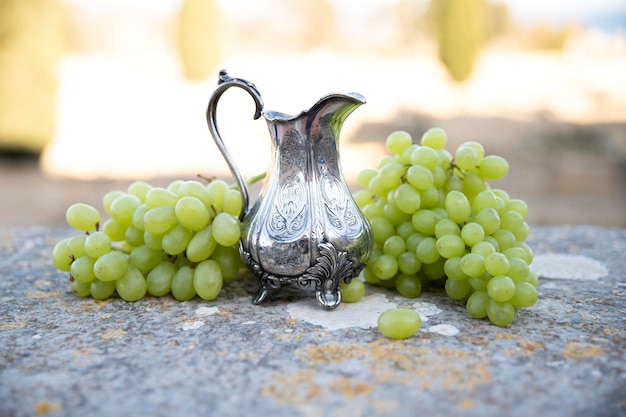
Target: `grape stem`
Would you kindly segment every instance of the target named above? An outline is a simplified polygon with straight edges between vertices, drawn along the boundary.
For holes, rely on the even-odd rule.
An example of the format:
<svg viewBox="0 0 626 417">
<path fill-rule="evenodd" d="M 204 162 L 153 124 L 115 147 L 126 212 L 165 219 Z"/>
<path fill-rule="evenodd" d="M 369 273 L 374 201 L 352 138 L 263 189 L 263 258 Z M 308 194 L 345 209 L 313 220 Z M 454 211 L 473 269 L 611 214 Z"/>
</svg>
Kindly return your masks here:
<svg viewBox="0 0 626 417">
<path fill-rule="evenodd" d="M 261 173 L 251 177 L 246 180 L 246 185 L 249 187 L 266 178 L 267 174 L 267 171 Z M 239 189 L 239 187 L 237 183 L 234 183 L 230 185 L 230 189 L 240 190 Z"/>
</svg>

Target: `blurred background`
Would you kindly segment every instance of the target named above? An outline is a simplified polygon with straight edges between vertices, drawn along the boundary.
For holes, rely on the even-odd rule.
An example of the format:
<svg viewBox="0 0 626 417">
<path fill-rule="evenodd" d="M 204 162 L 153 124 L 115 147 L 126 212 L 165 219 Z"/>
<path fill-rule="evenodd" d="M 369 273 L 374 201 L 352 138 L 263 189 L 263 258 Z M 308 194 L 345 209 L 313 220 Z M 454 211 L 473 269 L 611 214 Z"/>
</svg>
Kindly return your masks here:
<svg viewBox="0 0 626 417">
<path fill-rule="evenodd" d="M 350 0 L 0 0 L 0 225 L 63 224 L 66 206 L 78 201 L 97 205 L 106 191 L 125 188 L 137 178 L 162 186 L 175 179 L 192 179 L 199 175 L 229 179 L 231 175 L 206 128 L 205 111 L 220 69 L 256 84 L 268 109 L 294 114 L 307 109 L 326 93 L 357 91 L 368 100 L 348 118 L 342 131 L 340 151 L 344 173 L 353 191 L 358 170 L 375 166 L 383 155 L 386 136 L 396 129 L 408 130 L 417 141 L 425 130 L 436 125 L 448 131 L 450 151 L 468 139 L 482 142 L 488 153 L 504 156 L 511 165 L 509 177 L 491 184 L 529 202 L 531 225 L 584 224 L 626 227 L 626 3 L 620 0 L 376 0 L 356 4 Z M 219 101 L 218 122 L 223 136 L 246 177 L 265 171 L 269 160 L 269 137 L 263 120 L 253 121 L 253 101 L 242 91 L 233 88 Z"/>
</svg>

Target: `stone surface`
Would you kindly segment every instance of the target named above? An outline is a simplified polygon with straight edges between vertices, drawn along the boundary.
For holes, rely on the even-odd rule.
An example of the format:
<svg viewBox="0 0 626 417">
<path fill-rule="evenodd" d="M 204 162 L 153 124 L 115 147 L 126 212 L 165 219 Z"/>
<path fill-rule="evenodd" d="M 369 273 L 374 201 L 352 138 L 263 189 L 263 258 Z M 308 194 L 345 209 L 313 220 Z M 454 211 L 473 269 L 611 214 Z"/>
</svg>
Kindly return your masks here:
<svg viewBox="0 0 626 417">
<path fill-rule="evenodd" d="M 0 416 L 211 416 L 278 415 L 303 416 L 504 416 L 617 416 L 626 414 L 626 230 L 583 227 L 534 228 L 528 241 L 539 260 L 532 267 L 540 276 L 540 300 L 533 308 L 520 310 L 513 324 L 504 329 L 467 316 L 464 307 L 436 289 L 428 289 L 417 299 L 404 299 L 387 290 L 368 287 L 368 295 L 357 304 L 342 304 L 336 311 L 322 311 L 312 297 L 298 297 L 286 290 L 281 297 L 256 307 L 250 303 L 256 285 L 251 278 L 229 283 L 215 301 L 208 302 L 197 299 L 181 303 L 170 297 L 143 299 L 132 304 L 116 299 L 104 301 L 76 298 L 70 291 L 67 275 L 54 270 L 49 260 L 53 244 L 74 232 L 64 228 L 0 228 Z M 385 340 L 376 329 L 377 314 L 396 305 L 415 309 L 423 318 L 422 330 L 412 338 L 402 341 Z"/>
</svg>

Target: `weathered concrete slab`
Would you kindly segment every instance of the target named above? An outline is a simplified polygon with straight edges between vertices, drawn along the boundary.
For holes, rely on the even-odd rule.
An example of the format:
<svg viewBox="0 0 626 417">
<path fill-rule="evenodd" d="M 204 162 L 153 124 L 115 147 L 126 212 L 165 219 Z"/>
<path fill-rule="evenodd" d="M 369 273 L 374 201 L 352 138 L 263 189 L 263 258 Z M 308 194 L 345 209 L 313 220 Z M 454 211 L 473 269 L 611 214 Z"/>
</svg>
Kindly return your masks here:
<svg viewBox="0 0 626 417">
<path fill-rule="evenodd" d="M 68 229 L 0 227 L 0 416 L 210 416 L 280 415 L 299 416 L 518 416 L 626 416 L 626 230 L 585 227 L 534 228 L 529 241 L 538 258 L 533 267 L 540 275 L 540 300 L 535 307 L 520 311 L 513 325 L 503 329 L 467 316 L 463 307 L 439 291 L 429 291 L 410 301 L 383 290 L 370 288 L 364 301 L 329 312 L 320 310 L 313 298 L 285 297 L 257 307 L 250 303 L 255 284 L 249 279 L 230 284 L 214 302 L 197 300 L 181 303 L 171 298 L 146 298 L 133 304 L 117 299 L 102 301 L 77 298 L 70 292 L 66 274 L 55 272 L 48 258 L 55 241 L 72 234 Z M 412 338 L 401 342 L 382 338 L 375 327 L 377 313 L 397 305 L 414 308 L 425 318 L 421 331 Z"/>
</svg>

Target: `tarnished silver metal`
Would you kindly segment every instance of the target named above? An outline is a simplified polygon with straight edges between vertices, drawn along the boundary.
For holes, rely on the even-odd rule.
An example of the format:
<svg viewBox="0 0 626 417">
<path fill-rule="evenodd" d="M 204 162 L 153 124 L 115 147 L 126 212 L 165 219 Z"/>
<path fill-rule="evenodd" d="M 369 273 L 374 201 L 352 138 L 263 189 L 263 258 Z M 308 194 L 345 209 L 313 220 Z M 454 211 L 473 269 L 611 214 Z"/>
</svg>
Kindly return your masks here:
<svg viewBox="0 0 626 417">
<path fill-rule="evenodd" d="M 271 290 L 276 290 L 287 283 L 305 287 L 314 286 L 318 302 L 326 309 L 333 309 L 341 303 L 341 281 L 348 282 L 361 271 L 372 247 L 371 227 L 354 202 L 341 171 L 338 148 L 339 132 L 347 116 L 365 101 L 360 94 L 330 94 L 323 97 L 310 109 L 295 116 L 264 110 L 261 95 L 253 84 L 245 80 L 230 77 L 222 69 L 217 87 L 210 100 L 207 111 L 207 120 L 210 132 L 235 177 L 243 196 L 241 255 L 244 262 L 259 280 L 259 289 L 252 302 L 258 304 L 267 298 Z M 256 103 L 255 119 L 264 116 L 270 132 L 272 156 L 264 186 L 256 202 L 249 209 L 249 195 L 246 183 L 224 143 L 217 128 L 216 109 L 220 97 L 229 87 L 239 87 L 248 92 Z"/>
</svg>

